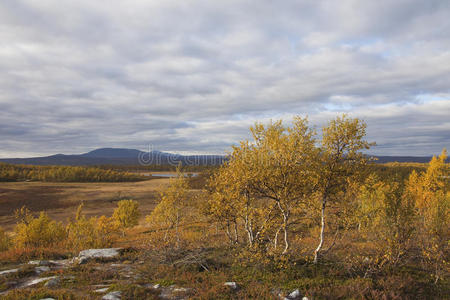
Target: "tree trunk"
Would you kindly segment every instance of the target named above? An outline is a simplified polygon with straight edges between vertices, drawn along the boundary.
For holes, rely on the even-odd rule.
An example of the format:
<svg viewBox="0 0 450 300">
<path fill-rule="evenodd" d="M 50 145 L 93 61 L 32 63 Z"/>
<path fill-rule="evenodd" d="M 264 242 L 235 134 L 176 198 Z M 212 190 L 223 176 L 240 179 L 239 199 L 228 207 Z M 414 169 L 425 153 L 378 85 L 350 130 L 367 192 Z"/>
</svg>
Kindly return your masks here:
<svg viewBox="0 0 450 300">
<path fill-rule="evenodd" d="M 230 229 L 230 225 L 228 220 L 226 226 L 226 233 L 229 240 L 230 244 L 233 244 L 233 239 L 231 235 Z"/>
<path fill-rule="evenodd" d="M 282 227 L 280 227 L 276 232 L 274 239 L 274 248 L 276 251 L 278 244 L 278 237 L 280 230 L 281 232 Z"/>
<path fill-rule="evenodd" d="M 250 197 L 247 191 L 246 193 L 246 209 L 244 223 L 245 229 L 248 235 L 248 243 L 250 247 L 253 245 L 253 229 L 251 223 L 251 221 L 249 221 L 249 211 Z"/>
<path fill-rule="evenodd" d="M 176 247 L 178 250 L 179 246 L 180 239 L 179 235 L 179 231 L 178 227 L 179 223 L 179 214 L 177 211 L 176 224 Z"/>
<path fill-rule="evenodd" d="M 324 238 L 325 220 L 325 214 L 326 202 L 326 198 L 323 198 L 322 200 L 321 219 L 321 223 L 320 240 L 319 244 L 315 251 L 314 257 L 314 261 L 315 265 L 317 263 L 319 259 L 319 255 L 321 250 L 323 246 Z"/>
<path fill-rule="evenodd" d="M 289 248 L 289 244 L 288 235 L 287 225 L 285 224 L 283 227 L 284 235 L 285 247 L 282 253 L 282 254 L 286 254 Z"/>
<path fill-rule="evenodd" d="M 238 227 L 236 219 L 234 222 L 234 232 L 235 244 L 238 244 L 239 242 L 239 240 Z"/>
<path fill-rule="evenodd" d="M 168 238 L 168 234 L 170 229 L 170 227 L 167 227 L 165 231 L 164 238 L 164 242 L 166 242 Z"/>
<path fill-rule="evenodd" d="M 283 255 L 286 254 L 289 248 L 288 230 L 289 212 L 287 209 L 283 209 L 283 208 L 280 202 L 278 200 L 277 204 L 283 216 L 283 227 L 284 237 L 285 247 L 282 253 Z"/>
<path fill-rule="evenodd" d="M 248 243 L 250 247 L 253 245 L 253 239 L 254 241 L 252 227 L 250 222 L 249 221 L 247 217 L 246 216 L 244 226 L 248 236 Z"/>
</svg>

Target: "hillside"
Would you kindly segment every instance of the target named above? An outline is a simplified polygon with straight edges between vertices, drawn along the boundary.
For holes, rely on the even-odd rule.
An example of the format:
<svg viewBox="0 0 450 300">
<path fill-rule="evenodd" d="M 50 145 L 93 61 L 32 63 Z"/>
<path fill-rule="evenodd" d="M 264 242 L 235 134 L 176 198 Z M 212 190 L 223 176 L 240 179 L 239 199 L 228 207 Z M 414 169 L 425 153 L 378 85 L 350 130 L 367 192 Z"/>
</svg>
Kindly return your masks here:
<svg viewBox="0 0 450 300">
<path fill-rule="evenodd" d="M 18 158 L 6 158 L 0 159 L 0 162 L 15 164 L 38 165 L 65 165 L 72 166 L 107 165 L 177 165 L 180 161 L 185 165 L 198 166 L 221 165 L 227 157 L 220 155 L 181 155 L 158 151 L 144 152 L 136 149 L 118 148 L 99 148 L 83 154 L 73 155 L 58 154 L 44 157 Z M 427 163 L 431 160 L 431 156 L 376 156 L 376 163 L 401 162 Z"/>
<path fill-rule="evenodd" d="M 184 155 L 174 154 L 158 151 L 145 152 L 134 149 L 114 148 L 100 148 L 86 153 L 75 155 L 58 154 L 44 157 L 18 158 L 10 158 L 0 159 L 0 162 L 15 164 L 40 165 L 67 165 L 71 166 L 94 165 L 176 165 L 180 162 L 186 165 L 218 165 L 222 163 L 225 157 L 218 155 Z"/>
</svg>

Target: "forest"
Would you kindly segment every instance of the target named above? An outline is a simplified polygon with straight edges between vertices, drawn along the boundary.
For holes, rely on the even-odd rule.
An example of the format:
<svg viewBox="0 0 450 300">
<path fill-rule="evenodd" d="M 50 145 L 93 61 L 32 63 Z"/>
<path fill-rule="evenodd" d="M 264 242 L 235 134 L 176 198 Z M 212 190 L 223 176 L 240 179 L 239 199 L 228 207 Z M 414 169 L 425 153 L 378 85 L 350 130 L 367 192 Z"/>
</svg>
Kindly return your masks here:
<svg viewBox="0 0 450 300">
<path fill-rule="evenodd" d="M 23 165 L 17 165 L 2 163 L 0 163 L 0 182 L 29 181 L 58 182 L 123 182 L 145 180 L 142 176 L 123 171 L 109 169 L 105 168 L 91 167 L 59 166 L 45 166 Z"/>
<path fill-rule="evenodd" d="M 291 126 L 284 125 L 282 121 L 254 125 L 251 129 L 252 138 L 234 146 L 227 162 L 197 178 L 186 178 L 182 173 L 182 167 L 177 168 L 178 177 L 169 179 L 169 185 L 160 191 L 159 201 L 151 212 L 140 221 L 139 203 L 131 199 L 119 201 L 112 216 L 85 217 L 81 204 L 73 219 L 64 224 L 52 220 L 43 212 L 36 216 L 25 208 L 16 212 L 18 222 L 13 233 L 0 232 L 0 261 L 28 259 L 55 255 L 53 248 L 57 245 L 66 255 L 82 249 L 108 247 L 119 244 L 133 247 L 144 266 L 139 269 L 145 277 L 162 284 L 189 285 L 194 291 L 192 299 L 278 299 L 273 290 L 298 288 L 309 299 L 443 299 L 449 295 L 449 210 L 450 206 L 449 167 L 446 150 L 426 164 L 397 164 L 375 165 L 364 153 L 375 144 L 366 141 L 366 126 L 363 121 L 343 115 L 332 120 L 318 133 L 305 118 L 297 117 Z M 155 299 L 146 288 L 135 286 L 122 287 L 124 298 Z M 41 181 L 59 168 L 37 168 L 36 175 L 19 175 Z M 241 287 L 237 292 L 224 289 L 220 281 L 237 280 Z M 25 169 L 21 174 L 34 171 Z"/>
</svg>

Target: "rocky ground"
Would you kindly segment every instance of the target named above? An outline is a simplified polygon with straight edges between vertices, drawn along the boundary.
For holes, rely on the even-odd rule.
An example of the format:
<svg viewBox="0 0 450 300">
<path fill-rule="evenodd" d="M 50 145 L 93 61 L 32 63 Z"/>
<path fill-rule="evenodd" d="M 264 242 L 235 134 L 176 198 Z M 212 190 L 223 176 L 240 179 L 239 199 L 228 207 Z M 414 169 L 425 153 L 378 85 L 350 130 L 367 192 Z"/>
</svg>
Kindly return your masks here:
<svg viewBox="0 0 450 300">
<path fill-rule="evenodd" d="M 19 265 L 10 265 L 0 272 L 0 297 L 7 299 L 101 299 L 109 300 L 128 299 L 186 299 L 197 298 L 198 292 L 195 288 L 167 283 L 147 282 L 145 275 L 142 271 L 142 267 L 146 263 L 135 255 L 130 255 L 130 249 L 114 248 L 108 249 L 90 249 L 82 251 L 77 257 L 71 259 L 53 260 L 35 260 Z M 290 300 L 297 299 L 307 300 L 298 289 L 291 291 L 282 291 L 278 289 L 273 289 L 273 298 Z M 237 294 L 240 288 L 239 282 L 223 282 L 223 287 L 227 294 L 227 298 L 239 298 Z M 43 298 L 39 298 L 35 295 L 30 297 L 32 289 L 42 290 Z M 58 290 L 61 297 L 53 298 L 44 295 L 51 294 L 50 290 Z M 70 297 L 65 297 L 64 293 L 70 294 Z"/>
</svg>

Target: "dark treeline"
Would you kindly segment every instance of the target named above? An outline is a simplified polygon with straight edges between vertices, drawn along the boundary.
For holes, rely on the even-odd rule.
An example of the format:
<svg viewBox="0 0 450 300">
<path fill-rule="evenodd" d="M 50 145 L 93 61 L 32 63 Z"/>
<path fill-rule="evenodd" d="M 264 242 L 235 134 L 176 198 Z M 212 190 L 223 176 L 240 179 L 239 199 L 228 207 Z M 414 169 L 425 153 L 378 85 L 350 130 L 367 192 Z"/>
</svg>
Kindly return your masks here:
<svg viewBox="0 0 450 300">
<path fill-rule="evenodd" d="M 418 173 L 426 170 L 428 164 L 422 163 L 404 163 L 394 162 L 392 163 L 382 163 L 384 164 L 373 163 L 368 165 L 368 171 L 367 169 L 368 174 L 374 173 L 382 179 L 387 181 L 388 179 L 393 180 L 403 181 L 407 179 L 413 170 Z"/>
<path fill-rule="evenodd" d="M 417 172 L 424 171 L 428 165 L 424 163 L 396 162 L 384 163 L 372 162 L 374 163 L 369 164 L 370 173 L 377 173 L 382 178 L 401 178 L 406 179 L 409 174 L 414 170 Z M 97 165 L 93 167 L 97 168 L 127 172 L 153 172 L 162 171 L 175 172 L 178 165 L 163 164 L 159 165 L 151 165 L 147 166 L 143 165 Z M 182 165 L 183 172 L 196 172 L 210 174 L 216 170 L 222 165 L 187 165 Z"/>
<path fill-rule="evenodd" d="M 162 164 L 158 165 L 147 165 L 149 166 L 143 165 L 100 165 L 94 166 L 97 168 L 113 170 L 129 172 L 143 172 L 162 171 L 175 172 L 178 165 L 170 164 Z M 182 164 L 183 172 L 203 172 L 212 170 L 216 169 L 221 165 L 192 165 Z"/>
<path fill-rule="evenodd" d="M 90 167 L 84 166 L 47 166 L 17 165 L 0 163 L 0 182 L 29 181 L 68 182 L 126 182 L 143 180 L 148 179 L 133 172 L 142 172 L 163 171 L 174 172 L 177 166 L 167 165 L 153 165 L 149 166 L 135 165 L 102 165 Z M 369 165 L 369 173 L 375 173 L 381 178 L 388 179 L 406 179 L 413 170 L 417 172 L 424 171 L 427 165 L 419 163 L 390 163 L 380 164 L 374 163 Z M 203 187 L 207 179 L 219 166 L 192 166 L 186 165 L 182 167 L 184 172 L 200 172 L 199 176 L 191 178 L 190 182 L 193 188 L 199 188 Z"/>
<path fill-rule="evenodd" d="M 4 182 L 7 181 L 11 182 L 18 181 L 34 181 L 57 182 L 130 182 L 144 180 L 147 178 L 127 172 L 108 169 L 104 168 L 90 167 L 57 166 L 43 166 L 21 165 L 16 165 L 0 163 L 0 181 Z"/>
</svg>

